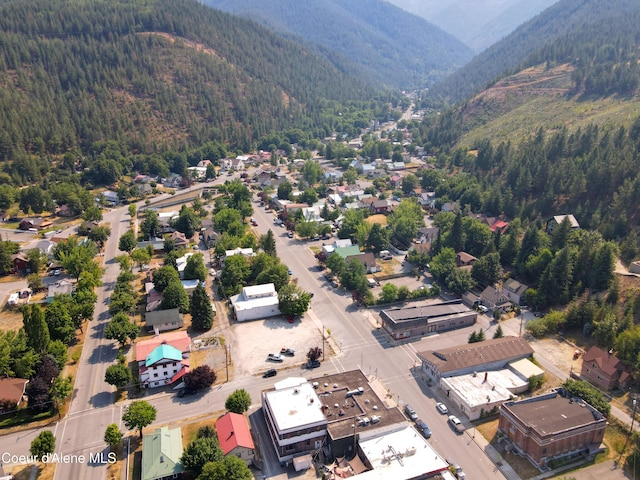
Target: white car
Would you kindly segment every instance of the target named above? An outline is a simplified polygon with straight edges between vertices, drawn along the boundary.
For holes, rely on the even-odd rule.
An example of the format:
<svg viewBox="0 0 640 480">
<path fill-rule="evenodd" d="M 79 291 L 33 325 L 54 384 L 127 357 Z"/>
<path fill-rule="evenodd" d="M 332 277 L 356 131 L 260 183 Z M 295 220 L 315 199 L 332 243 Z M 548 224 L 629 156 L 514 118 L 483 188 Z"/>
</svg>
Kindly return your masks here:
<svg viewBox="0 0 640 480">
<path fill-rule="evenodd" d="M 464 433 L 465 429 L 462 423 L 456 416 L 452 415 L 451 414 L 448 418 L 449 423 L 455 431 L 459 434 Z"/>
<path fill-rule="evenodd" d="M 436 404 L 436 409 L 442 414 L 448 414 L 448 408 L 443 403 L 439 402 L 437 403 Z"/>
</svg>

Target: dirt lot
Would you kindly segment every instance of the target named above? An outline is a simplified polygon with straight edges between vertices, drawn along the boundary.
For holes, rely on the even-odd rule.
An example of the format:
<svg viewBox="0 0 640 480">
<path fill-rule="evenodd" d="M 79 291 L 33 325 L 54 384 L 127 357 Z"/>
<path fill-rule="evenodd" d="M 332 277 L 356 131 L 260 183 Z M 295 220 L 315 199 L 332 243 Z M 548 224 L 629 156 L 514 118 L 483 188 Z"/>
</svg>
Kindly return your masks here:
<svg viewBox="0 0 640 480">
<path fill-rule="evenodd" d="M 542 357 L 547 361 L 551 363 L 559 369 L 568 374 L 572 367 L 574 371 L 580 372 L 582 367 L 582 355 L 577 359 L 573 361 L 573 355 L 576 347 L 569 343 L 555 338 L 547 338 L 536 340 L 532 346 L 536 352 L 535 357 Z"/>
<path fill-rule="evenodd" d="M 322 346 L 322 333 L 308 318 L 296 319 L 292 324 L 282 317 L 274 317 L 269 319 L 240 323 L 230 325 L 233 331 L 231 349 L 231 354 L 234 359 L 242 359 L 241 362 L 233 360 L 236 372 L 245 372 L 255 376 L 271 368 L 282 369 L 294 367 L 298 368 L 307 361 L 306 354 L 311 347 Z M 278 363 L 266 360 L 269 353 L 279 353 L 281 348 L 291 348 L 295 350 L 295 357 L 284 357 L 284 362 Z"/>
</svg>

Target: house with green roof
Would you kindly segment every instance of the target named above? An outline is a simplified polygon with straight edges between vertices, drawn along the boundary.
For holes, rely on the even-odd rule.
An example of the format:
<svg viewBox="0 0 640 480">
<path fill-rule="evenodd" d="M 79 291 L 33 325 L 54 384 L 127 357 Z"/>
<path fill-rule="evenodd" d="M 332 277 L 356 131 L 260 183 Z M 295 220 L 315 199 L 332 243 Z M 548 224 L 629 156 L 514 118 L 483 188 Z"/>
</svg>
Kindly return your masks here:
<svg viewBox="0 0 640 480">
<path fill-rule="evenodd" d="M 174 389 L 179 388 L 182 384 L 181 380 L 184 375 L 189 372 L 189 361 L 180 350 L 166 343 L 162 343 L 152 350 L 146 357 L 143 365 L 141 365 L 139 370 L 140 382 L 144 388 L 153 388 L 168 385 L 174 385 Z"/>
<path fill-rule="evenodd" d="M 350 245 L 352 246 L 348 246 L 335 248 L 334 252 L 344 259 L 351 256 L 357 256 L 361 254 L 359 245 Z"/>
<path fill-rule="evenodd" d="M 141 480 L 156 480 L 171 479 L 179 477 L 183 473 L 184 468 L 180 460 L 183 452 L 181 432 L 181 428 L 170 429 L 166 427 L 157 428 L 154 433 L 143 436 Z"/>
</svg>

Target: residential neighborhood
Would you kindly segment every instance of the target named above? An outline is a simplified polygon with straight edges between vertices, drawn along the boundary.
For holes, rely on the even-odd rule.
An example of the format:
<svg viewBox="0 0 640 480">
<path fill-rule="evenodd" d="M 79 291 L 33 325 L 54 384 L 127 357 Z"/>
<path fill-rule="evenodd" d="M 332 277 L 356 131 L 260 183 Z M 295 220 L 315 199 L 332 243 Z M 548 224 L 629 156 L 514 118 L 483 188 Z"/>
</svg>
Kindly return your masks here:
<svg viewBox="0 0 640 480">
<path fill-rule="evenodd" d="M 525 478 L 523 466 L 499 460 L 519 456 L 541 472 L 567 464 L 589 461 L 606 449 L 603 436 L 606 416 L 566 386 L 566 378 L 588 382 L 604 393 L 629 387 L 634 376 L 619 358 L 595 345 L 578 355 L 576 364 L 541 363 L 526 326 L 537 321 L 529 303 L 537 301 L 527 278 L 514 268 L 505 275 L 488 247 L 499 236 L 510 236 L 510 219 L 475 214 L 415 183 L 424 172 L 426 157 L 406 157 L 402 163 L 360 158 L 342 167 L 320 158 L 271 166 L 267 153 L 224 158 L 216 164 L 202 160 L 189 171 L 202 187 L 180 193 L 181 180 L 177 176 L 161 179 L 142 174 L 132 179 L 138 193 L 150 200 L 132 210 L 108 189 L 96 200 L 115 221 L 130 214 L 117 238 L 107 237 L 93 258 L 106 260 L 124 252 L 111 274 L 117 288 L 103 299 L 110 339 L 119 341 L 119 359 L 106 369 L 124 373 L 124 380 L 113 379 L 118 404 L 130 409 L 137 402 L 149 402 L 160 420 L 143 427 L 132 457 L 138 478 L 153 479 L 195 474 L 188 452 L 206 438 L 214 438 L 222 457 L 237 457 L 256 478 L 270 478 L 288 472 L 316 472 L 329 478 L 465 478 L 463 471 L 476 468 L 456 438 L 468 436 L 505 478 Z M 11 256 L 16 276 L 46 271 L 42 305 L 54 305 L 75 294 L 80 279 L 70 273 L 60 252 L 70 237 L 84 245 L 102 231 L 104 220 L 82 221 L 70 235 L 41 217 L 21 219 L 17 228 L 45 237 Z M 17 409 L 28 400 L 28 379 L 6 378 L 6 408 Z M 573 214 L 555 216 L 543 225 L 546 232 L 579 229 Z M 251 391 L 251 402 L 244 410 L 234 411 L 227 406 L 234 393 Z M 33 263 L 35 249 L 46 258 L 47 271 Z M 485 423 L 495 425 L 487 438 L 476 432 Z M 453 235 L 458 227 L 468 241 L 456 245 Z M 198 433 L 187 422 L 201 414 Z M 227 399 L 216 397 L 217 388 L 227 392 Z M 177 193 L 163 193 L 158 188 L 177 188 Z M 133 292 L 134 305 L 121 292 Z M 57 217 L 73 219 L 61 208 Z M 399 388 L 392 379 L 405 375 Z M 534 420 L 544 411 L 543 425 Z M 29 294 L 24 303 L 39 302 Z M 402 365 L 408 354 L 413 365 Z"/>
</svg>

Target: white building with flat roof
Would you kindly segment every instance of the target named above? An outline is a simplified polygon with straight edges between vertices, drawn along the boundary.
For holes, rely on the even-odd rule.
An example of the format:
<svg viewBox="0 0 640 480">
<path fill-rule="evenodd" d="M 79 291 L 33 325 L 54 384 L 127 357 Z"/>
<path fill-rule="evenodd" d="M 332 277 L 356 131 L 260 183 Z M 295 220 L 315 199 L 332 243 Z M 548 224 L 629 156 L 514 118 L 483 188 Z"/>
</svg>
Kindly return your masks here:
<svg viewBox="0 0 640 480">
<path fill-rule="evenodd" d="M 237 321 L 247 321 L 264 318 L 281 314 L 278 306 L 279 302 L 278 296 L 273 283 L 243 287 L 242 292 L 231 297 L 232 308 Z"/>
<path fill-rule="evenodd" d="M 443 472 L 447 472 L 449 465 L 414 428 L 407 425 L 400 429 L 368 437 L 360 432 L 359 453 L 364 464 L 373 467 L 369 470 L 358 474 L 356 478 L 360 480 L 407 480 L 429 478 Z"/>
<path fill-rule="evenodd" d="M 492 371 L 483 371 L 462 375 L 443 378 L 440 382 L 440 388 L 447 396 L 449 400 L 459 408 L 461 412 L 471 420 L 475 420 L 490 412 L 495 413 L 503 402 L 515 399 L 518 393 L 526 391 L 529 386 L 528 379 L 520 376 L 508 368 Z"/>
<path fill-rule="evenodd" d="M 306 454 L 321 448 L 325 440 L 328 421 L 321 409 L 321 402 L 313 386 L 301 377 L 287 379 L 274 385 L 276 389 L 262 392 L 262 404 L 268 431 L 280 462 L 287 462 L 298 456 Z"/>
</svg>

